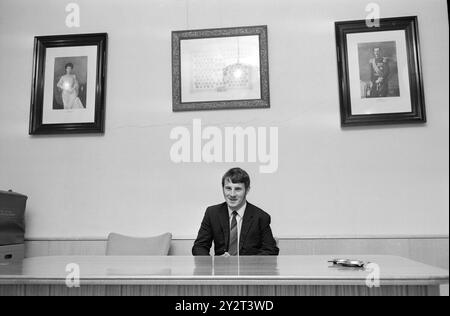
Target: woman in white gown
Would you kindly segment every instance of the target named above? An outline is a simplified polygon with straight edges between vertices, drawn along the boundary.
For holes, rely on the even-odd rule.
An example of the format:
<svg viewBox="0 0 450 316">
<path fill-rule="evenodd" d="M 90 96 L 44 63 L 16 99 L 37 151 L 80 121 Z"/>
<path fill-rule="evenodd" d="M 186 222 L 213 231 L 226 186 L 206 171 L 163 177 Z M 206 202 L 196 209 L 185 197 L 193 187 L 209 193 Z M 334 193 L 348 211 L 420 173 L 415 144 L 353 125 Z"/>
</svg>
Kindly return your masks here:
<svg viewBox="0 0 450 316">
<path fill-rule="evenodd" d="M 62 90 L 62 97 L 64 109 L 84 109 L 83 105 L 81 101 L 78 96 L 79 92 L 79 84 L 75 74 L 72 74 L 73 67 L 73 63 L 69 63 L 65 65 L 66 74 L 61 77 L 56 86 Z"/>
</svg>

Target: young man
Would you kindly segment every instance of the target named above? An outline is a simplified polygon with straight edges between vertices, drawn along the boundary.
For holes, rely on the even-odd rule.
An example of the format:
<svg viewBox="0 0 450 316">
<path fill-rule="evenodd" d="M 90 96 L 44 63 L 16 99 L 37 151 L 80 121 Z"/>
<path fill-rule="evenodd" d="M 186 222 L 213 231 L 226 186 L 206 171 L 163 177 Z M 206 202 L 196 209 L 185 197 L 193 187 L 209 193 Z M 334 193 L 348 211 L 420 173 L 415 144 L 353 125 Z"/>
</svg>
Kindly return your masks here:
<svg viewBox="0 0 450 316">
<path fill-rule="evenodd" d="M 233 168 L 226 173 L 222 179 L 222 185 L 225 203 L 208 207 L 205 214 L 192 250 L 194 256 L 209 256 L 212 243 L 214 240 L 215 255 L 220 256 L 232 256 L 239 255 L 243 256 L 254 255 L 279 255 L 279 250 L 273 237 L 270 225 L 271 219 L 269 215 L 259 208 L 247 202 L 246 198 L 250 188 L 250 179 L 248 173 L 239 168 Z"/>
</svg>

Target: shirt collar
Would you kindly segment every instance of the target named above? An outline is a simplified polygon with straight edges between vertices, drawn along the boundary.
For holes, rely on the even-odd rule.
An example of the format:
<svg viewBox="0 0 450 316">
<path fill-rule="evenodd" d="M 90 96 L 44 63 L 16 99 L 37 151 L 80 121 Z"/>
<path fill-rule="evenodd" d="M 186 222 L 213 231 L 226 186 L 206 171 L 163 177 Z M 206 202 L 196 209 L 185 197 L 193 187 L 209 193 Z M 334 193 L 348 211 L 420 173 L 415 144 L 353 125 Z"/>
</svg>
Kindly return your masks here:
<svg viewBox="0 0 450 316">
<path fill-rule="evenodd" d="M 247 204 L 247 202 L 245 202 L 243 206 L 239 209 L 237 210 L 238 216 L 241 216 L 239 217 L 243 218 Z M 228 210 L 230 218 L 232 217 L 233 210 L 231 210 L 228 206 Z"/>
</svg>

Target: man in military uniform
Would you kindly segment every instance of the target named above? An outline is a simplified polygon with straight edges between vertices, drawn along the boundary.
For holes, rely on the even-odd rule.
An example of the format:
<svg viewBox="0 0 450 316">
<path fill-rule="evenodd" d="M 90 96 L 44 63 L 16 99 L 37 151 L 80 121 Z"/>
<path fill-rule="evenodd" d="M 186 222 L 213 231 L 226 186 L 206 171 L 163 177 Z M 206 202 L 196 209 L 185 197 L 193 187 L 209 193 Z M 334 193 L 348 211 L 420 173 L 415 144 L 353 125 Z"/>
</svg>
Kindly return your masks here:
<svg viewBox="0 0 450 316">
<path fill-rule="evenodd" d="M 380 47 L 375 47 L 373 51 L 374 55 L 374 58 L 371 58 L 369 62 L 371 79 L 367 97 L 373 97 L 371 98 L 380 97 L 388 97 L 388 81 L 390 72 L 389 65 L 389 61 L 387 57 L 382 57 L 382 53 Z"/>
</svg>

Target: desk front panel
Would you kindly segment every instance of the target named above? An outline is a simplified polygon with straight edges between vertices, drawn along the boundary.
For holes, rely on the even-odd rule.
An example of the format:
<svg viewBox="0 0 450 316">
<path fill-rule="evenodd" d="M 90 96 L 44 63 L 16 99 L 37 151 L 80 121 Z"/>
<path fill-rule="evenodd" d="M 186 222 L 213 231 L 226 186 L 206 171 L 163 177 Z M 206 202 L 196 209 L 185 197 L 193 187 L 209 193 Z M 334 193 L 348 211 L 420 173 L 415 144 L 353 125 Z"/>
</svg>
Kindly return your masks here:
<svg viewBox="0 0 450 316">
<path fill-rule="evenodd" d="M 380 288 L 367 288 L 366 281 L 371 272 L 365 269 L 334 267 L 327 262 L 332 258 L 325 256 L 233 257 L 179 257 L 173 256 L 155 257 L 69 256 L 67 257 L 38 257 L 25 259 L 23 262 L 7 266 L 0 266 L 0 294 L 29 295 L 41 294 L 46 295 L 165 295 L 411 295 L 435 295 L 439 293 L 438 285 L 448 283 L 448 271 L 433 267 L 404 258 L 391 256 L 357 256 L 357 259 L 378 264 L 379 270 Z M 67 268 L 74 264 L 79 267 L 81 288 L 76 289 L 66 288 Z"/>
</svg>

